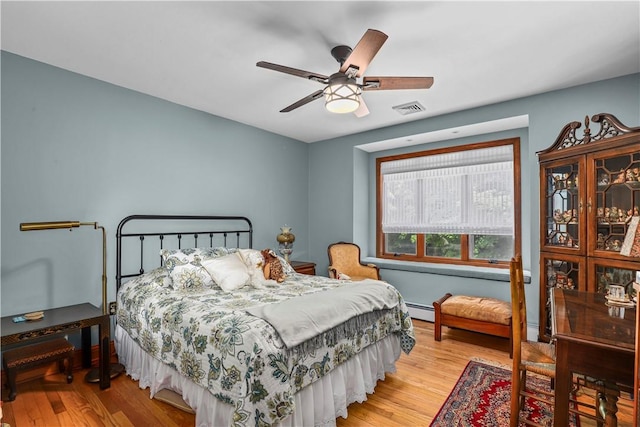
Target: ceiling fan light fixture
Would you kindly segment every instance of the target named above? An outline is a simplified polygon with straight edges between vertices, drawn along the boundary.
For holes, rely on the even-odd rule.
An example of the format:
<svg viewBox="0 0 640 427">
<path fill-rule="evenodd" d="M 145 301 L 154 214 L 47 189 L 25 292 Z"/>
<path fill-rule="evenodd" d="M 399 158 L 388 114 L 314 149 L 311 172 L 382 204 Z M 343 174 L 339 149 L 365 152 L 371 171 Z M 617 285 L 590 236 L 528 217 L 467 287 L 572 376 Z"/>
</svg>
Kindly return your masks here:
<svg viewBox="0 0 640 427">
<path fill-rule="evenodd" d="M 353 112 L 358 119 L 370 113 L 364 100 L 361 96 L 362 91 L 380 91 L 404 89 L 429 89 L 433 84 L 434 77 L 371 76 L 364 76 L 365 71 L 374 57 L 385 42 L 389 36 L 378 30 L 368 29 L 353 49 L 345 45 L 336 46 L 331 50 L 331 54 L 340 64 L 339 71 L 329 76 L 264 61 L 260 61 L 255 64 L 259 67 L 264 68 L 313 81 L 325 85 L 324 89 L 317 90 L 281 110 L 280 113 L 286 113 L 319 99 L 324 95 L 325 99 L 325 107 L 329 112 L 342 114 Z M 361 79 L 359 84 L 355 79 Z"/>
<path fill-rule="evenodd" d="M 360 96 L 362 91 L 359 85 L 356 84 L 355 79 L 344 76 L 339 76 L 335 78 L 332 78 L 328 86 L 324 89 L 325 101 L 325 107 L 329 112 L 342 114 L 354 112 L 360 106 Z"/>
</svg>

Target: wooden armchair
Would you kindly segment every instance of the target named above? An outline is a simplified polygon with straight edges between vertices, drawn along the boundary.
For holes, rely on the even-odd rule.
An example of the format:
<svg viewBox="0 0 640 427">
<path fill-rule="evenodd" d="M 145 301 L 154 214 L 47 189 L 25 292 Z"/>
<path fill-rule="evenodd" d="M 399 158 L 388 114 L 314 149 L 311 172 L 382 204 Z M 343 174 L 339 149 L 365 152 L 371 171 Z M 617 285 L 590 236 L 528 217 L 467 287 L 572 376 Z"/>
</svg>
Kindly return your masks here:
<svg viewBox="0 0 640 427">
<path fill-rule="evenodd" d="M 371 279 L 380 280 L 379 268 L 373 264 L 363 264 L 360 259 L 360 247 L 354 243 L 342 242 L 330 244 L 328 248 L 329 265 L 328 269 L 330 278 L 344 278 L 343 274 L 347 276 L 352 280 L 358 280 Z"/>
</svg>

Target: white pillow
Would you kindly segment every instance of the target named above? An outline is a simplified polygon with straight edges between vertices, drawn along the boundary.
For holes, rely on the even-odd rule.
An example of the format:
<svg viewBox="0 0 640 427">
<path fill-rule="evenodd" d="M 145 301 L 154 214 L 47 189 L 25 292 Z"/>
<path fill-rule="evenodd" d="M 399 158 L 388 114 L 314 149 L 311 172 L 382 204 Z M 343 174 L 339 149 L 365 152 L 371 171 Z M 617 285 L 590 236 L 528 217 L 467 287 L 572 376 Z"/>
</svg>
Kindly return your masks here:
<svg viewBox="0 0 640 427">
<path fill-rule="evenodd" d="M 260 251 L 255 249 L 238 249 L 238 254 L 239 252 L 242 258 L 249 269 L 257 270 L 259 269 L 261 273 L 264 265 L 264 259 Z"/>
<path fill-rule="evenodd" d="M 264 258 L 262 255 L 261 251 L 253 249 L 239 249 L 238 252 L 242 257 L 247 266 L 247 270 L 250 277 L 250 284 L 257 289 L 261 289 L 267 286 L 273 286 L 277 285 L 277 282 L 273 280 L 268 280 L 264 277 L 264 273 L 263 269 L 264 265 Z"/>
<path fill-rule="evenodd" d="M 231 292 L 250 283 L 250 276 L 246 265 L 240 254 L 236 252 L 222 257 L 201 261 L 201 264 L 209 274 L 215 283 L 226 292 Z"/>
</svg>

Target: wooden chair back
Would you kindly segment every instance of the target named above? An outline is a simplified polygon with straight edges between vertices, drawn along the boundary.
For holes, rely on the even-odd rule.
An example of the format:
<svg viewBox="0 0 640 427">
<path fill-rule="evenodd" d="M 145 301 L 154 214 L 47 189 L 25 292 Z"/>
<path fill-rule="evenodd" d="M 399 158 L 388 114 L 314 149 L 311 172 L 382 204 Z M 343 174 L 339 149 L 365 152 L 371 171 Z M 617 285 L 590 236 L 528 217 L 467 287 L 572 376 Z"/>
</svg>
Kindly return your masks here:
<svg viewBox="0 0 640 427">
<path fill-rule="evenodd" d="M 510 266 L 510 286 L 512 310 L 513 345 L 515 350 L 515 346 L 519 347 L 521 342 L 527 340 L 527 324 L 526 299 L 524 285 L 524 274 L 521 255 L 519 255 L 511 259 Z"/>
<path fill-rule="evenodd" d="M 518 426 L 519 421 L 520 399 L 520 391 L 522 378 L 520 368 L 522 360 L 522 342 L 527 340 L 526 300 L 524 289 L 524 276 L 521 256 L 518 255 L 510 260 L 510 287 L 512 311 L 512 378 L 511 409 L 510 426 L 514 427 Z"/>
</svg>

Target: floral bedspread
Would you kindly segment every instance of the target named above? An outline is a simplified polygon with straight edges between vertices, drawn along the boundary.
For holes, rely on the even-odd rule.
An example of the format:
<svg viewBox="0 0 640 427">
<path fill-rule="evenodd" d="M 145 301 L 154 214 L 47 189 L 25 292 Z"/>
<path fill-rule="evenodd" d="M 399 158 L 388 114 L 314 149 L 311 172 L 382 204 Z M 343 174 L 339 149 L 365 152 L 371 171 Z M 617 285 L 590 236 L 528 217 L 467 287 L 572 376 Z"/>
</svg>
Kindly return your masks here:
<svg viewBox="0 0 640 427">
<path fill-rule="evenodd" d="M 399 334 L 403 352 L 409 354 L 415 343 L 412 323 L 402 296 L 397 292 L 399 303 L 395 309 L 381 311 L 373 323 L 348 335 L 325 334 L 323 346 L 303 346 L 287 350 L 274 328 L 269 323 L 244 311 L 248 307 L 281 301 L 304 294 L 323 291 L 340 286 L 346 282 L 324 277 L 291 273 L 285 282 L 277 287 L 257 289 L 248 286 L 228 294 L 216 288 L 185 289 L 173 290 L 166 268 L 158 268 L 124 284 L 118 294 L 117 322 L 146 352 L 207 389 L 219 399 L 234 406 L 234 426 L 268 426 L 287 416 L 294 411 L 293 395 L 300 389 L 313 382 L 369 345 L 391 334 Z"/>
</svg>

